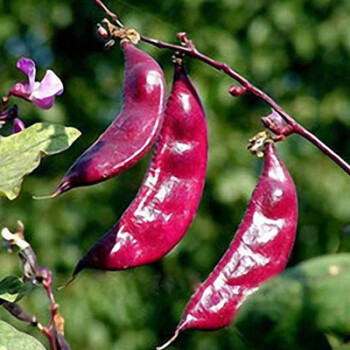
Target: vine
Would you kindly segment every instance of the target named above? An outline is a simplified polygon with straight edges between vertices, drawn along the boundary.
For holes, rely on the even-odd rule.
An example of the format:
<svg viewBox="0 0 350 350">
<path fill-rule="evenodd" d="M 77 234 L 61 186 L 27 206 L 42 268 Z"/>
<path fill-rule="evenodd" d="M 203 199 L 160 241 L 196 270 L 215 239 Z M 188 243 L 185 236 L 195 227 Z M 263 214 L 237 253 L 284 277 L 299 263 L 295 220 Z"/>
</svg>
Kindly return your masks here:
<svg viewBox="0 0 350 350">
<path fill-rule="evenodd" d="M 242 86 L 234 86 L 229 89 L 229 93 L 234 96 L 241 96 L 249 92 L 265 102 L 284 120 L 288 127 L 282 130 L 280 126 L 282 121 L 278 120 L 277 124 L 271 122 L 271 118 L 267 118 L 263 119 L 264 125 L 280 137 L 275 141 L 282 141 L 285 137 L 295 133 L 303 137 L 313 144 L 323 153 L 332 160 L 339 166 L 350 176 L 350 165 L 335 152 L 304 127 L 293 119 L 282 107 L 267 94 L 255 86 L 245 78 L 225 63 L 219 62 L 205 55 L 198 50 L 192 40 L 190 40 L 185 32 L 177 33 L 177 38 L 181 41 L 181 46 L 168 43 L 144 36 L 140 34 L 140 40 L 161 49 L 168 49 L 182 53 L 189 57 L 199 60 L 216 69 L 224 73 L 239 83 Z M 94 0 L 94 3 L 104 11 L 106 15 L 110 17 L 116 26 L 115 26 L 105 19 L 102 24 L 106 25 L 107 32 L 98 31 L 98 34 L 105 39 L 108 32 L 109 39 L 113 39 L 113 33 L 120 28 L 126 28 L 117 15 L 107 8 L 107 6 L 100 0 Z M 109 40 L 106 45 L 109 47 L 115 42 Z"/>
</svg>

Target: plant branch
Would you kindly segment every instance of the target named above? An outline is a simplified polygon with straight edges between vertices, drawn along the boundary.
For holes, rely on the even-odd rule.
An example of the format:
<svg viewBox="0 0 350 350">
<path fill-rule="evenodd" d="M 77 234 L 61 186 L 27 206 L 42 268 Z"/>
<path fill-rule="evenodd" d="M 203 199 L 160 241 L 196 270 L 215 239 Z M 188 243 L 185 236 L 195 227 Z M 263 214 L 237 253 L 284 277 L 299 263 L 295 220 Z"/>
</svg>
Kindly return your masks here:
<svg viewBox="0 0 350 350">
<path fill-rule="evenodd" d="M 236 86 L 230 89 L 230 94 L 237 96 L 243 95 L 244 93 L 249 92 L 262 100 L 270 106 L 273 110 L 277 112 L 290 127 L 290 132 L 289 134 L 296 133 L 303 137 L 313 144 L 322 152 L 337 164 L 350 176 L 350 165 L 314 135 L 297 122 L 275 101 L 267 94 L 255 86 L 225 63 L 219 62 L 201 53 L 195 46 L 192 41 L 188 39 L 186 33 L 180 33 L 176 36 L 180 39 L 182 45 L 176 45 L 164 42 L 141 35 L 141 40 L 161 49 L 170 49 L 184 54 L 195 59 L 197 59 L 222 72 L 229 76 L 240 84 L 242 86 Z M 102 0 L 94 0 L 95 4 L 101 8 L 115 23 L 120 28 L 126 28 L 119 19 L 117 15 L 112 12 L 103 4 Z"/>
<path fill-rule="evenodd" d="M 45 327 L 39 322 L 35 316 L 24 311 L 17 303 L 13 302 L 9 302 L 2 300 L 0 300 L 0 306 L 1 304 L 4 308 L 6 310 L 13 316 L 17 319 L 30 325 L 31 326 L 35 327 L 43 334 L 47 337 L 51 347 L 51 350 L 57 350 L 55 337 L 50 329 L 51 328 Z"/>
<path fill-rule="evenodd" d="M 26 312 L 16 303 L 11 303 L 0 299 L 0 304 L 11 314 L 17 319 L 37 328 L 40 332 L 46 336 L 50 344 L 51 350 L 70 349 L 63 336 L 63 319 L 58 312 L 58 305 L 55 300 L 54 294 L 52 288 L 52 273 L 48 269 L 44 268 L 38 271 L 38 275 L 36 277 L 37 282 L 42 284 L 48 297 L 50 303 L 51 315 L 50 323 L 48 327 L 43 326 L 34 315 L 32 315 Z"/>
<path fill-rule="evenodd" d="M 13 302 L 9 302 L 4 300 L 0 300 L 0 305 L 1 305 L 13 316 L 19 320 L 27 323 L 32 326 L 40 328 L 43 328 L 35 316 L 28 313 L 24 311 L 23 310 L 17 303 Z"/>
<path fill-rule="evenodd" d="M 153 39 L 147 37 L 141 36 L 141 40 L 151 44 L 159 48 L 165 48 L 175 50 L 183 53 L 190 57 L 201 60 L 201 61 L 218 70 L 223 72 L 241 84 L 244 88 L 244 92 L 239 94 L 241 95 L 246 92 L 250 92 L 267 103 L 272 109 L 276 111 L 293 130 L 294 131 L 289 134 L 296 133 L 303 137 L 313 144 L 337 164 L 350 176 L 350 165 L 325 144 L 309 131 L 300 124 L 295 121 L 289 114 L 268 95 L 255 86 L 242 76 L 224 63 L 218 62 L 201 53 L 194 47 L 184 47 L 166 43 Z"/>
<path fill-rule="evenodd" d="M 23 275 L 22 279 L 26 282 L 42 285 L 46 292 L 50 305 L 51 316 L 49 325 L 46 327 L 37 321 L 36 317 L 23 311 L 17 303 L 10 303 L 0 299 L 0 306 L 2 306 L 15 317 L 20 320 L 38 328 L 40 332 L 44 334 L 49 340 L 51 350 L 70 350 L 70 346 L 66 341 L 64 337 L 64 320 L 58 311 L 59 306 L 56 302 L 52 287 L 53 278 L 52 276 L 52 272 L 46 268 L 41 268 L 36 255 L 29 243 L 25 240 L 24 231 L 24 226 L 22 222 L 18 221 L 17 226 L 17 232 L 13 233 L 8 230 L 8 228 L 4 228 L 1 233 L 2 236 L 5 240 L 5 245 L 10 252 L 16 247 L 20 249 L 18 253 L 23 271 Z"/>
<path fill-rule="evenodd" d="M 124 26 L 119 20 L 117 15 L 110 11 L 104 4 L 101 0 L 94 0 L 95 5 L 101 8 L 107 15 L 108 16 L 116 23 L 118 27 L 123 28 Z"/>
<path fill-rule="evenodd" d="M 58 315 L 58 305 L 55 301 L 55 298 L 52 289 L 52 273 L 48 269 L 44 268 L 43 269 L 42 268 L 38 277 L 42 278 L 42 282 L 41 282 L 45 290 L 48 297 L 50 303 L 51 317 L 49 327 L 46 329 L 48 330 L 50 335 L 52 336 L 48 339 L 50 339 L 50 343 L 52 350 L 56 350 L 57 349 L 56 342 L 56 336 L 57 332 L 56 325 L 56 319 Z"/>
<path fill-rule="evenodd" d="M 347 174 L 350 174 L 350 168 L 349 164 L 336 153 L 309 131 L 299 124 L 297 124 L 294 128 L 294 133 L 296 133 L 300 135 L 309 141 L 317 147 L 326 155 L 342 168 Z"/>
</svg>

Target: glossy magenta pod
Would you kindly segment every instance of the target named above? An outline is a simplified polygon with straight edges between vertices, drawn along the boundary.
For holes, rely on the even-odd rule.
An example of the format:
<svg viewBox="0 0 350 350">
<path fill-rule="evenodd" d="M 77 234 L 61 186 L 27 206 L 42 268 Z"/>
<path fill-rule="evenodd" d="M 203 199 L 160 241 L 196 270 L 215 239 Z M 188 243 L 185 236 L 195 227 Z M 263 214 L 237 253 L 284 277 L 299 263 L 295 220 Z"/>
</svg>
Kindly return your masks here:
<svg viewBox="0 0 350 350">
<path fill-rule="evenodd" d="M 193 295 L 187 306 L 173 338 L 169 342 L 156 349 L 161 350 L 167 346 L 177 337 L 179 333 L 187 329 L 208 330 L 213 330 L 228 326 L 231 322 L 240 306 L 248 296 L 256 291 L 262 283 L 277 275 L 285 268 L 292 249 L 295 238 L 298 214 L 296 189 L 293 180 L 278 156 L 275 146 L 267 143 L 264 160 L 264 169 L 260 177 L 258 184 L 253 193 L 247 210 L 237 232 L 227 251 L 206 280 L 201 285 Z"/>
<path fill-rule="evenodd" d="M 162 124 L 166 93 L 166 86 L 163 71 L 155 60 L 126 40 L 121 44 L 125 57 L 124 93 L 124 104 L 120 113 L 106 130 L 91 147 L 86 150 L 75 162 L 65 175 L 55 192 L 54 197 L 75 187 L 89 185 L 103 181 L 120 174 L 128 169 L 142 158 L 154 143 Z"/>
<path fill-rule="evenodd" d="M 154 153 L 146 175 L 136 197 L 117 224 L 101 239 L 96 243 L 79 263 L 74 271 L 73 276 L 85 268 L 91 268 L 107 270 L 120 270 L 152 263 L 167 254 L 184 236 L 196 213 L 204 187 L 208 148 L 206 119 L 203 108 L 196 90 L 181 65 L 176 64 L 172 91 L 166 107 L 163 125 L 158 137 Z"/>
</svg>

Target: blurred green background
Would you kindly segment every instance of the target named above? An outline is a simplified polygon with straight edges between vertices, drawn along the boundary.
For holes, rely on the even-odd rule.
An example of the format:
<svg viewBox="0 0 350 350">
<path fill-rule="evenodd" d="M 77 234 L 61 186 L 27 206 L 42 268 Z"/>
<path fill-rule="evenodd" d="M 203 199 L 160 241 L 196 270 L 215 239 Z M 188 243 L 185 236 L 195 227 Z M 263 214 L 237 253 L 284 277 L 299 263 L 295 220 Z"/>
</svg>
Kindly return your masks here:
<svg viewBox="0 0 350 350">
<path fill-rule="evenodd" d="M 23 79 L 23 74 L 15 69 L 17 58 L 24 56 L 33 58 L 37 62 L 38 78 L 42 77 L 46 69 L 51 68 L 63 79 L 65 91 L 50 111 L 41 111 L 25 102 L 17 100 L 21 117 L 28 126 L 37 121 L 47 121 L 76 127 L 84 133 L 71 149 L 60 155 L 44 159 L 38 170 L 25 179 L 22 193 L 16 201 L 1 200 L 0 224 L 14 229 L 17 219 L 24 221 L 27 236 L 42 263 L 54 271 L 56 285 L 63 284 L 78 260 L 97 239 L 109 229 L 133 199 L 142 180 L 149 158 L 117 178 L 89 188 L 76 189 L 57 199 L 42 201 L 34 201 L 31 195 L 46 195 L 52 192 L 69 166 L 113 120 L 122 103 L 123 58 L 118 46 L 107 52 L 95 33 L 96 25 L 105 15 L 88 0 L 0 0 L 0 96 L 5 95 L 13 83 Z M 85 271 L 70 287 L 56 294 L 66 321 L 66 336 L 74 350 L 115 349 L 131 350 L 151 349 L 163 342 L 171 335 L 195 286 L 206 277 L 226 249 L 241 219 L 260 170 L 261 162 L 246 151 L 247 139 L 263 129 L 258 117 L 271 112 L 267 106 L 250 95 L 234 99 L 227 92 L 232 80 L 198 61 L 188 59 L 189 72 L 197 86 L 206 110 L 210 133 L 209 166 L 204 194 L 197 216 L 183 242 L 163 260 L 153 265 L 123 272 L 108 273 Z M 197 0 L 111 1 L 105 3 L 118 13 L 125 24 L 136 27 L 142 34 L 174 43 L 176 32 L 185 31 L 202 52 L 217 60 L 226 62 L 276 99 L 288 112 L 350 162 L 350 2 L 346 0 Z M 289 266 L 321 255 L 350 251 L 350 184 L 349 177 L 311 144 L 297 136 L 292 136 L 279 146 L 279 150 L 297 185 L 300 207 L 298 235 Z M 230 328 L 210 333 L 190 331 L 182 335 L 171 348 L 197 350 L 256 349 L 247 340 L 258 336 L 254 327 L 241 330 L 234 323 Z M 46 301 L 41 292 L 35 292 L 20 304 L 46 321 L 49 315 Z M 154 56 L 164 68 L 170 89 L 172 75 L 171 52 L 140 44 L 141 48 Z M 17 257 L 0 252 L 0 277 L 18 272 Z M 272 349 L 299 349 L 297 332 L 284 343 L 282 337 Z M 331 349 L 331 342 L 326 339 L 322 344 L 309 342 L 304 349 Z M 37 333 L 9 317 L 0 309 L 0 317 L 23 330 Z M 344 342 L 349 340 L 350 333 L 344 336 Z"/>
</svg>

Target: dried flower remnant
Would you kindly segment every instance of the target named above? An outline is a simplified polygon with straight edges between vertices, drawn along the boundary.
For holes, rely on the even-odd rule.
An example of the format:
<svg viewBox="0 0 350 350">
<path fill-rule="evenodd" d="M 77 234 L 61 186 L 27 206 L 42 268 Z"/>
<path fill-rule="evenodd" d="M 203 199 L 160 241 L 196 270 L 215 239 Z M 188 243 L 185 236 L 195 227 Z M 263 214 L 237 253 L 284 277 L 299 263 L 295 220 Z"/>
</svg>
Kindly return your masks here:
<svg viewBox="0 0 350 350">
<path fill-rule="evenodd" d="M 8 251 L 12 252 L 15 247 L 19 248 L 18 254 L 20 259 L 23 272 L 23 276 L 24 276 L 26 280 L 35 280 L 38 273 L 39 267 L 37 257 L 29 243 L 25 240 L 24 233 L 24 226 L 22 222 L 18 220 L 17 225 L 17 232 L 13 233 L 6 227 L 2 229 L 1 234 L 2 237 L 5 241 L 4 246 Z"/>
<path fill-rule="evenodd" d="M 51 70 L 47 70 L 45 75 L 41 82 L 35 81 L 36 75 L 36 69 L 34 61 L 28 58 L 20 58 L 17 63 L 17 68 L 25 73 L 28 78 L 28 82 L 21 82 L 14 85 L 10 91 L 10 95 L 19 97 L 31 102 L 38 107 L 42 109 L 48 109 L 52 107 L 56 96 L 61 95 L 64 89 L 63 84 L 59 77 Z"/>
<path fill-rule="evenodd" d="M 2 238 L 4 239 L 7 244 L 6 243 L 6 248 L 11 252 L 13 247 L 18 247 L 20 251 L 24 251 L 26 249 L 30 246 L 28 242 L 24 240 L 23 229 L 23 225 L 19 220 L 17 224 L 18 225 L 17 232 L 13 233 L 7 228 L 6 227 L 2 229 L 1 234 Z"/>
</svg>

